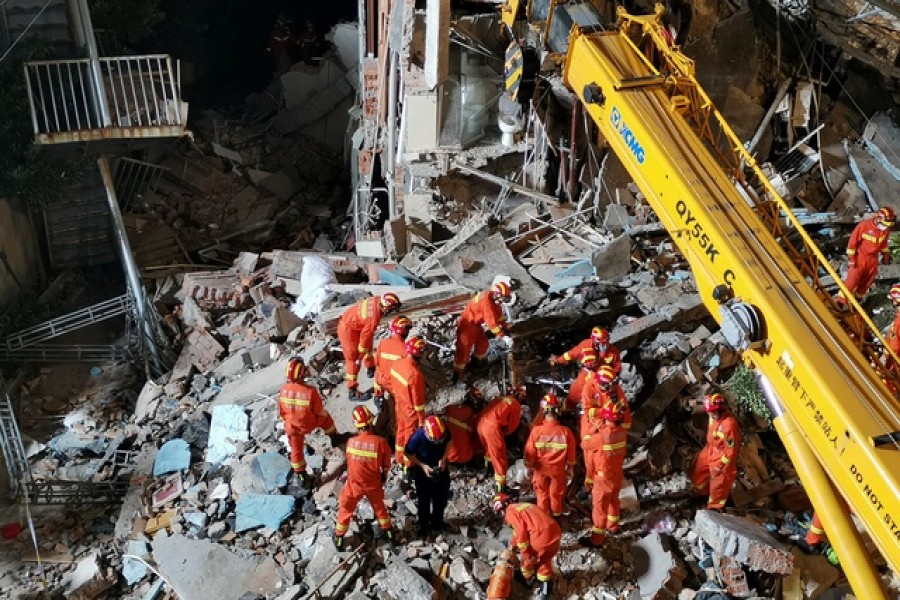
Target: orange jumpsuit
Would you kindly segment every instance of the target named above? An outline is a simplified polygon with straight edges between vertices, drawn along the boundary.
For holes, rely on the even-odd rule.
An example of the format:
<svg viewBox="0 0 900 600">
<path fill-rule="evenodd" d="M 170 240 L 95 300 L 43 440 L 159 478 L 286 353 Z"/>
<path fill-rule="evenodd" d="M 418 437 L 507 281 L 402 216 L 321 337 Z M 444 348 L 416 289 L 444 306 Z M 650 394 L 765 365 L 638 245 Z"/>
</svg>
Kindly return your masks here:
<svg viewBox="0 0 900 600">
<path fill-rule="evenodd" d="M 811 546 L 818 544 L 824 541 L 825 537 L 825 531 L 823 525 L 820 520 L 817 513 L 814 511 L 811 522 L 805 538 L 806 543 Z"/>
<path fill-rule="evenodd" d="M 526 468 L 533 469 L 532 480 L 537 499 L 537 505 L 555 517 L 561 516 L 567 485 L 567 474 L 573 469 L 576 459 L 576 443 L 575 436 L 569 428 L 560 424 L 554 419 L 550 419 L 532 429 L 524 449 L 524 461 Z"/>
<path fill-rule="evenodd" d="M 377 392 L 382 390 L 387 387 L 390 377 L 390 369 L 394 363 L 404 357 L 406 353 L 405 348 L 405 340 L 395 334 L 380 342 L 375 353 L 374 361 L 376 370 L 374 388 Z"/>
<path fill-rule="evenodd" d="M 707 433 L 707 443 L 698 456 L 692 474 L 692 481 L 697 492 L 703 495 L 709 494 L 708 510 L 723 510 L 737 474 L 737 459 L 740 447 L 741 435 L 736 419 L 728 410 L 722 410 L 719 415 L 710 414 Z"/>
<path fill-rule="evenodd" d="M 591 444 L 590 439 L 597 432 L 601 421 L 599 413 L 600 409 L 616 401 L 623 403 L 625 411 L 622 427 L 627 430 L 631 428 L 633 417 L 625 393 L 617 382 L 609 392 L 600 388 L 596 375 L 587 379 L 582 399 L 584 411 L 581 417 L 580 432 L 586 472 L 585 479 L 585 486 L 590 487 L 594 484 L 593 476 L 597 469 L 595 458 L 596 446 Z"/>
<path fill-rule="evenodd" d="M 367 368 L 374 366 L 374 359 L 372 354 L 374 335 L 382 317 L 381 300 L 379 296 L 373 296 L 360 301 L 346 310 L 339 319 L 337 333 L 345 359 L 346 377 L 348 388 L 352 390 L 357 388 L 361 360 Z"/>
<path fill-rule="evenodd" d="M 496 564 L 489 581 L 486 595 L 488 600 L 505 600 L 509 598 L 512 592 L 512 580 L 514 573 L 514 566 L 511 560 L 507 560 L 501 557 Z"/>
<path fill-rule="evenodd" d="M 385 439 L 370 432 L 363 432 L 348 440 L 346 447 L 347 470 L 348 476 L 339 498 L 339 507 L 335 532 L 337 536 L 345 535 L 358 503 L 362 497 L 366 497 L 371 505 L 381 529 L 385 531 L 391 528 L 391 518 L 385 506 L 383 481 L 391 467 L 391 451 L 389 445 Z"/>
<path fill-rule="evenodd" d="M 593 507 L 592 512 L 593 525 L 591 539 L 593 544 L 602 544 L 607 532 L 613 533 L 618 530 L 620 513 L 620 502 L 619 497 L 623 481 L 623 465 L 627 449 L 627 430 L 620 425 L 609 421 L 604 421 L 595 437 L 594 446 L 596 450 L 594 454 L 595 471 L 592 498 Z"/>
<path fill-rule="evenodd" d="M 504 436 L 510 435 L 518 428 L 521 418 L 521 405 L 516 399 L 510 396 L 502 396 L 493 400 L 482 410 L 477 419 L 477 433 L 486 454 L 486 459 L 493 464 L 495 481 L 500 488 L 506 485 L 506 475 L 508 467 L 508 458 L 506 444 Z"/>
<path fill-rule="evenodd" d="M 490 291 L 483 291 L 476 294 L 468 303 L 464 309 L 458 321 L 454 365 L 457 374 L 461 377 L 474 348 L 475 357 L 481 359 L 485 357 L 489 346 L 489 342 L 482 325 L 486 326 L 495 336 L 503 335 L 505 330 L 503 324 L 505 317 L 501 306 L 493 300 Z"/>
<path fill-rule="evenodd" d="M 512 544 L 519 554 L 522 575 L 529 580 L 537 569 L 537 579 L 541 582 L 551 580 L 553 572 L 552 562 L 560 547 L 561 533 L 560 527 L 555 519 L 538 506 L 528 503 L 516 503 L 507 507 L 504 520 L 513 528 Z"/>
<path fill-rule="evenodd" d="M 568 391 L 566 406 L 566 410 L 574 410 L 580 400 L 588 371 L 582 368 Z M 560 366 L 573 361 L 578 362 L 583 354 L 589 350 L 595 351 L 592 340 L 588 338 L 575 346 L 556 359 L 555 363 Z M 609 344 L 605 353 L 598 353 L 598 366 L 610 366 L 618 376 L 622 367 L 619 349 Z"/>
<path fill-rule="evenodd" d="M 469 462 L 477 455 L 483 453 L 475 428 L 476 416 L 473 406 L 466 404 L 449 406 L 445 411 L 446 423 L 451 435 L 450 443 L 447 455 L 447 461 L 456 464 L 464 464 Z"/>
<path fill-rule="evenodd" d="M 852 233 L 847 248 L 847 254 L 851 262 L 845 282 L 846 288 L 858 298 L 862 298 L 874 282 L 878 271 L 879 259 L 888 265 L 890 261 L 890 251 L 888 245 L 890 234 L 890 229 L 880 230 L 875 223 L 875 219 L 868 219 L 858 224 Z M 843 297 L 839 293 L 839 299 Z"/>
<path fill-rule="evenodd" d="M 278 401 L 279 416 L 284 420 L 286 433 L 291 447 L 291 465 L 295 473 L 304 473 L 306 469 L 306 463 L 304 455 L 305 441 L 305 436 L 317 428 L 322 428 L 327 435 L 335 432 L 335 426 L 331 416 L 324 407 L 319 391 L 314 387 L 301 383 L 287 383 L 280 390 Z"/>
<path fill-rule="evenodd" d="M 406 443 L 418 427 L 424 423 L 425 415 L 425 380 L 414 357 L 406 355 L 391 366 L 387 389 L 394 398 L 396 417 L 396 423 L 395 450 L 397 463 L 404 466 L 408 466 L 404 453 Z"/>
</svg>

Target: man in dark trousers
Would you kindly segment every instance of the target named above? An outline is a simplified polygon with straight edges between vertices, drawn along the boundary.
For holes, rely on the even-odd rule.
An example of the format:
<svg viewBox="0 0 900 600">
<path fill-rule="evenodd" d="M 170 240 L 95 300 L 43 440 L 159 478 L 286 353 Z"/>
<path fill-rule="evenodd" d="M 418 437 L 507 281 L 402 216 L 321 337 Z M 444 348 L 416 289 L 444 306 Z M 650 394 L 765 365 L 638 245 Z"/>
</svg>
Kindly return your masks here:
<svg viewBox="0 0 900 600">
<path fill-rule="evenodd" d="M 448 527 L 443 517 L 450 493 L 450 479 L 446 458 L 449 447 L 450 436 L 446 425 L 440 417 L 430 416 L 425 419 L 423 426 L 416 430 L 406 444 L 404 452 L 405 457 L 411 464 L 409 471 L 412 475 L 417 497 L 418 524 L 417 533 L 420 538 L 428 537 L 432 532 L 445 531 Z"/>
</svg>

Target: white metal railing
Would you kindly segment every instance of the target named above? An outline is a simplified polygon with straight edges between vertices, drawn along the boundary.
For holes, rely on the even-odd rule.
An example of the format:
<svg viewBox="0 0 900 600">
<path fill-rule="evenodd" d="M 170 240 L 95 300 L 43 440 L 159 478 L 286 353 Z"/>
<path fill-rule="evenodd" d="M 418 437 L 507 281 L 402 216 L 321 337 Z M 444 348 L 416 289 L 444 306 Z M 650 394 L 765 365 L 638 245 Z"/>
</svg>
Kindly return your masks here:
<svg viewBox="0 0 900 600">
<path fill-rule="evenodd" d="M 166 126 L 185 127 L 186 118 L 180 97 L 180 76 L 169 55 L 143 55 L 119 57 L 101 57 L 95 61 L 85 59 L 27 62 L 24 67 L 35 134 L 49 134 L 110 128 L 154 128 Z"/>
</svg>

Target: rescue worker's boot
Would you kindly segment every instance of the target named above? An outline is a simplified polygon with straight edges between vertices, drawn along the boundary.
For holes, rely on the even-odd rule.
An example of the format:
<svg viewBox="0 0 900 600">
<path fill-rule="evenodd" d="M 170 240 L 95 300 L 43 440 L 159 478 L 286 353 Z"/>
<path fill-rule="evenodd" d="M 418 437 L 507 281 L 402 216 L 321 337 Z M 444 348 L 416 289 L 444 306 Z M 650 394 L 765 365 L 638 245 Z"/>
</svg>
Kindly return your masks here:
<svg viewBox="0 0 900 600">
<path fill-rule="evenodd" d="M 345 536 L 341 535 L 335 535 L 334 540 L 335 547 L 336 547 L 338 551 L 342 551 L 344 548 L 344 540 Z"/>
<path fill-rule="evenodd" d="M 552 580 L 547 580 L 542 582 L 539 592 L 538 599 L 541 600 L 548 600 L 552 592 L 553 584 Z"/>
<path fill-rule="evenodd" d="M 583 536 L 578 539 L 579 544 L 584 547 L 589 548 L 600 548 L 605 540 L 605 536 L 597 534 L 593 534 L 589 535 Z"/>
</svg>

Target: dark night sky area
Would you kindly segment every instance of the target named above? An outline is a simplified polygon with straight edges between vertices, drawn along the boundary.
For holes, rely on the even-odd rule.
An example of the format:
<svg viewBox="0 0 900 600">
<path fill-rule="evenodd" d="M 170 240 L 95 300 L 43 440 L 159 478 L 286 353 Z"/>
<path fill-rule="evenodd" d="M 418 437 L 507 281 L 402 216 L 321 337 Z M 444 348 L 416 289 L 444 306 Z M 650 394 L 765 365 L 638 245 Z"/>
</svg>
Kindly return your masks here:
<svg viewBox="0 0 900 600">
<path fill-rule="evenodd" d="M 357 17 L 357 0 L 195 0 L 187 2 L 183 0 L 163 0 L 167 21 L 154 40 L 159 51 L 170 52 L 177 58 L 193 62 L 197 73 L 197 84 L 184 90 L 188 100 L 197 104 L 199 108 L 215 107 L 220 108 L 242 105 L 247 94 L 264 90 L 271 80 L 272 63 L 265 50 L 272 27 L 279 14 L 287 15 L 293 20 L 299 33 L 307 20 L 312 21 L 321 37 L 336 23 L 342 21 L 355 21 Z M 191 32 L 191 23 L 202 23 L 201 33 Z"/>
</svg>

